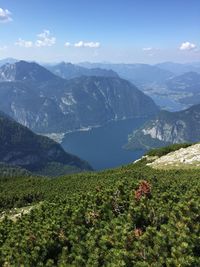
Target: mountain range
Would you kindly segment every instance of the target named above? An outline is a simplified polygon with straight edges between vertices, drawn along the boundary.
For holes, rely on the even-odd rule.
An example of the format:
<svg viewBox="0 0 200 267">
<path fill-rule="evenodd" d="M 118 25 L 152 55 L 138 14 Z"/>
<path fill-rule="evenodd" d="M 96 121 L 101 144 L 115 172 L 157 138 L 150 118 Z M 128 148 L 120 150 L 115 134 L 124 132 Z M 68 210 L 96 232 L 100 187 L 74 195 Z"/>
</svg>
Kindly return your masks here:
<svg viewBox="0 0 200 267">
<path fill-rule="evenodd" d="M 177 76 L 167 80 L 167 85 L 170 90 L 175 92 L 176 91 L 181 91 L 189 93 L 200 93 L 200 73 L 194 72 L 187 72 L 181 75 Z"/>
<path fill-rule="evenodd" d="M 90 63 L 88 62 L 76 64 L 63 62 L 56 64 L 43 64 L 43 66 L 57 76 L 67 80 L 83 76 L 112 77 L 120 77 L 129 81 L 135 85 L 146 94 L 152 98 L 162 108 L 172 111 L 183 109 L 192 105 L 200 103 L 198 95 L 196 99 L 196 94 L 190 92 L 190 84 L 188 79 L 187 85 L 188 91 L 180 90 L 180 87 L 176 80 L 182 79 L 183 87 L 185 87 L 184 80 L 192 73 L 200 74 L 200 63 L 187 63 L 183 64 L 171 62 L 165 62 L 153 65 L 145 64 L 123 64 L 101 63 Z M 7 62 L 13 64 L 17 62 L 17 59 L 7 58 L 9 59 L 0 60 L 0 67 Z M 171 88 L 176 90 L 174 92 Z"/>
<path fill-rule="evenodd" d="M 78 172 L 86 170 L 92 170 L 92 169 L 87 162 L 83 161 L 77 157 L 68 153 L 64 151 L 62 147 L 54 141 L 47 137 L 41 136 L 34 133 L 26 127 L 25 127 L 18 123 L 8 116 L 2 112 L 0 112 L 0 160 L 1 166 L 0 170 L 6 166 L 8 168 L 20 167 L 28 171 L 43 175 L 59 175 L 66 174 L 74 172 Z"/>
<path fill-rule="evenodd" d="M 181 75 L 188 72 L 195 72 L 200 73 L 200 64 L 199 62 L 195 63 L 186 63 L 180 64 L 182 63 L 167 62 L 163 62 L 155 65 L 161 69 L 169 71 L 173 73 L 175 74 L 173 75 Z"/>
<path fill-rule="evenodd" d="M 42 133 L 61 133 L 75 130 L 91 126 L 99 126 L 113 120 L 120 120 L 135 117 L 151 116 L 157 112 L 158 108 L 152 100 L 129 82 L 118 77 L 110 77 L 84 76 L 68 80 L 59 77 L 38 64 L 20 61 L 13 64 L 6 64 L 0 68 L 0 109 L 20 123 L 37 132 Z"/>
<path fill-rule="evenodd" d="M 186 72 L 186 73 L 174 77 L 166 81 L 166 85 L 168 89 L 171 93 L 172 95 L 176 95 L 177 99 L 179 102 L 188 106 L 198 104 L 200 103 L 200 73 L 194 72 Z"/>
<path fill-rule="evenodd" d="M 45 65 L 46 68 L 53 73 L 58 76 L 65 79 L 71 79 L 83 76 L 88 76 L 107 77 L 119 77 L 117 73 L 110 69 L 96 68 L 91 69 L 87 68 L 77 65 L 70 63 L 61 62 L 61 63 L 54 65 Z"/>
<path fill-rule="evenodd" d="M 148 121 L 139 129 L 134 132 L 133 134 L 129 135 L 129 141 L 126 147 L 130 149 L 149 149 L 175 143 L 200 142 L 199 132 L 200 134 L 200 104 L 193 106 L 188 109 L 182 111 L 176 112 L 161 111 L 155 118 Z"/>
<path fill-rule="evenodd" d="M 171 71 L 165 70 L 153 65 L 145 64 L 122 64 L 100 63 L 92 63 L 86 62 L 84 63 L 80 63 L 80 67 L 81 66 L 89 68 L 101 68 L 114 71 L 121 77 L 125 79 L 142 88 L 150 87 L 150 85 L 157 84 L 161 84 L 166 80 L 174 75 Z"/>
<path fill-rule="evenodd" d="M 166 62 L 154 65 L 142 64 L 121 64 L 99 63 L 84 63 L 80 65 L 88 68 L 92 68 L 97 67 L 107 69 L 111 69 L 117 73 L 121 77 L 128 80 L 137 86 L 146 94 L 152 98 L 161 108 L 166 109 L 170 111 L 174 111 L 178 110 L 183 109 L 192 105 L 200 103 L 200 98 L 198 94 L 199 86 L 199 82 L 197 82 L 197 77 L 200 73 L 200 63 L 180 64 L 181 63 Z M 194 94 L 194 88 L 196 88 L 196 92 Z"/>
</svg>

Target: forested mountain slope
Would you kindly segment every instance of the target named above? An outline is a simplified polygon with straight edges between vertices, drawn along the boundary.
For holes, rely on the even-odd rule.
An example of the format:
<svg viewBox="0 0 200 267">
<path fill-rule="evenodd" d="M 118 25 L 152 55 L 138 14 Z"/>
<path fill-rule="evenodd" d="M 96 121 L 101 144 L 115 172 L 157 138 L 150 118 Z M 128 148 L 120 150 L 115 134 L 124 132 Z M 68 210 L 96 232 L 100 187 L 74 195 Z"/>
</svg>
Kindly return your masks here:
<svg viewBox="0 0 200 267">
<path fill-rule="evenodd" d="M 57 175 L 64 174 L 76 171 L 89 170 L 91 169 L 89 165 L 85 162 L 81 160 L 77 157 L 72 155 L 65 152 L 61 146 L 52 140 L 47 137 L 37 135 L 25 127 L 16 122 L 5 114 L 0 111 L 0 162 L 8 164 L 12 166 L 18 166 L 28 170 L 28 171 L 35 172 L 42 174 L 48 174 L 55 175 L 57 171 Z"/>
</svg>

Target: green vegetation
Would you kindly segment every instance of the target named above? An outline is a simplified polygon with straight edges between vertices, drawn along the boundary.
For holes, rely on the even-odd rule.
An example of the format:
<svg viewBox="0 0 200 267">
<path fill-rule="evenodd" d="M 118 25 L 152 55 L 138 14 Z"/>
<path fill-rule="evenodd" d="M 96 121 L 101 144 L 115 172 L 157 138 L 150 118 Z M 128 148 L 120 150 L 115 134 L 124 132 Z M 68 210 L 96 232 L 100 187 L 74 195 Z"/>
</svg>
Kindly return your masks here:
<svg viewBox="0 0 200 267">
<path fill-rule="evenodd" d="M 128 166 L 99 173 L 84 173 L 53 179 L 28 177 L 0 179 L 0 208 L 1 212 L 0 233 L 0 266 L 28 266 L 32 267 L 41 266 L 118 266 L 200 266 L 200 244 L 199 240 L 200 232 L 200 187 L 199 170 L 183 170 L 167 171 L 155 170 L 147 167 L 145 159 L 136 164 L 132 164 Z M 19 214 L 22 209 L 22 215 Z"/>
<path fill-rule="evenodd" d="M 79 158 L 64 151 L 60 145 L 49 138 L 44 136 L 37 135 L 27 128 L 18 123 L 2 112 L 0 111 L 0 157 L 0 162 L 4 163 L 7 167 L 6 173 L 11 176 L 17 176 L 17 172 L 19 175 L 19 167 L 28 173 L 35 173 L 35 175 L 45 175 L 49 176 L 64 175 L 74 172 L 79 172 L 92 169 L 87 162 L 84 161 Z M 2 172 L 0 165 L 0 176 Z"/>
<path fill-rule="evenodd" d="M 182 148 L 186 148 L 192 145 L 192 143 L 184 143 L 180 144 L 174 144 L 164 147 L 153 149 L 147 152 L 145 155 L 152 156 L 156 156 L 160 157 L 165 155 L 169 153 L 177 150 Z"/>
<path fill-rule="evenodd" d="M 0 162 L 0 177 L 2 178 L 6 178 L 10 177 L 11 178 L 16 177 L 20 177 L 31 176 L 31 173 L 28 171 L 17 166 L 14 166 L 6 164 Z"/>
<path fill-rule="evenodd" d="M 68 174 L 84 172 L 85 171 L 84 169 L 80 169 L 79 167 L 71 165 L 67 165 L 57 162 L 53 162 L 53 161 L 51 162 L 46 164 L 43 169 L 40 170 L 33 173 L 34 175 L 34 173 L 38 175 L 52 177 L 57 177 L 62 176 Z M 86 166 L 86 162 L 85 164 L 85 168 L 87 168 Z"/>
</svg>

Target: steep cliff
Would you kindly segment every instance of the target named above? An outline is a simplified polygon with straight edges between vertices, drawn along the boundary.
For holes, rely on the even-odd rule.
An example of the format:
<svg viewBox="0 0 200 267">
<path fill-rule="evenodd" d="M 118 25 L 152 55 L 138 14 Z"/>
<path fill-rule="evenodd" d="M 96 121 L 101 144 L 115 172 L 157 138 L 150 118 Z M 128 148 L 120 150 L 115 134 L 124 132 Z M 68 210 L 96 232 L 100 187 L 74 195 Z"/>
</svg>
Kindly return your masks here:
<svg viewBox="0 0 200 267">
<path fill-rule="evenodd" d="M 141 128 L 129 136 L 129 141 L 127 147 L 131 149 L 147 149 L 155 147 L 163 146 L 168 144 L 190 142 L 196 142 L 200 140 L 200 105 L 195 105 L 190 108 L 183 111 L 176 112 L 172 112 L 162 111 L 153 119 L 149 121 Z"/>
</svg>

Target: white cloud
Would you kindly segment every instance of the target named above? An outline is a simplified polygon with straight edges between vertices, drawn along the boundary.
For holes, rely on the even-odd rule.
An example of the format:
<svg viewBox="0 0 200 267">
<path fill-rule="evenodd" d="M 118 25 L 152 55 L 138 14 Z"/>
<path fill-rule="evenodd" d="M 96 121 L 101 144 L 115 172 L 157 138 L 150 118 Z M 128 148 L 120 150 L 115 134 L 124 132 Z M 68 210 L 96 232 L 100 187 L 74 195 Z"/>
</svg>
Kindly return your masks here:
<svg viewBox="0 0 200 267">
<path fill-rule="evenodd" d="M 53 36 L 51 34 L 49 30 L 44 30 L 43 32 L 37 35 L 38 39 L 37 41 L 36 39 L 35 46 L 38 47 L 53 46 L 56 42 L 56 38 Z"/>
<path fill-rule="evenodd" d="M 19 38 L 15 45 L 22 47 L 28 48 L 35 47 L 40 47 L 51 46 L 55 44 L 56 40 L 56 38 L 52 36 L 48 30 L 44 30 L 43 32 L 37 35 L 38 39 L 34 42 L 35 41 L 30 41 L 24 40 L 21 38 Z"/>
<path fill-rule="evenodd" d="M 150 52 L 154 50 L 152 47 L 147 47 L 142 49 L 144 50 L 142 51 L 149 52 Z"/>
<path fill-rule="evenodd" d="M 19 38 L 17 42 L 14 44 L 21 47 L 29 48 L 33 47 L 33 42 L 31 41 L 27 41 L 20 38 Z"/>
<path fill-rule="evenodd" d="M 80 41 L 74 44 L 74 46 L 78 48 L 81 47 L 98 48 L 100 47 L 100 43 L 98 42 L 88 42 Z"/>
<path fill-rule="evenodd" d="M 79 41 L 79 42 L 74 44 L 75 47 L 84 47 L 84 42 L 83 41 Z"/>
<path fill-rule="evenodd" d="M 151 57 L 155 55 L 155 52 L 156 54 L 159 50 L 160 52 L 160 49 L 152 47 L 146 47 L 142 49 L 146 54 L 147 55 Z"/>
<path fill-rule="evenodd" d="M 180 45 L 179 49 L 183 51 L 189 51 L 194 50 L 198 47 L 196 45 L 187 41 L 188 42 L 184 42 Z"/>
<path fill-rule="evenodd" d="M 99 48 L 100 47 L 100 43 L 98 42 L 87 42 L 83 45 L 86 47 L 95 48 Z"/>
<path fill-rule="evenodd" d="M 11 14 L 11 12 L 9 10 L 0 8 L 0 22 L 2 23 L 6 23 L 12 21 Z"/>
<path fill-rule="evenodd" d="M 70 47 L 71 45 L 71 43 L 69 42 L 67 42 L 63 45 L 66 47 Z"/>
</svg>

